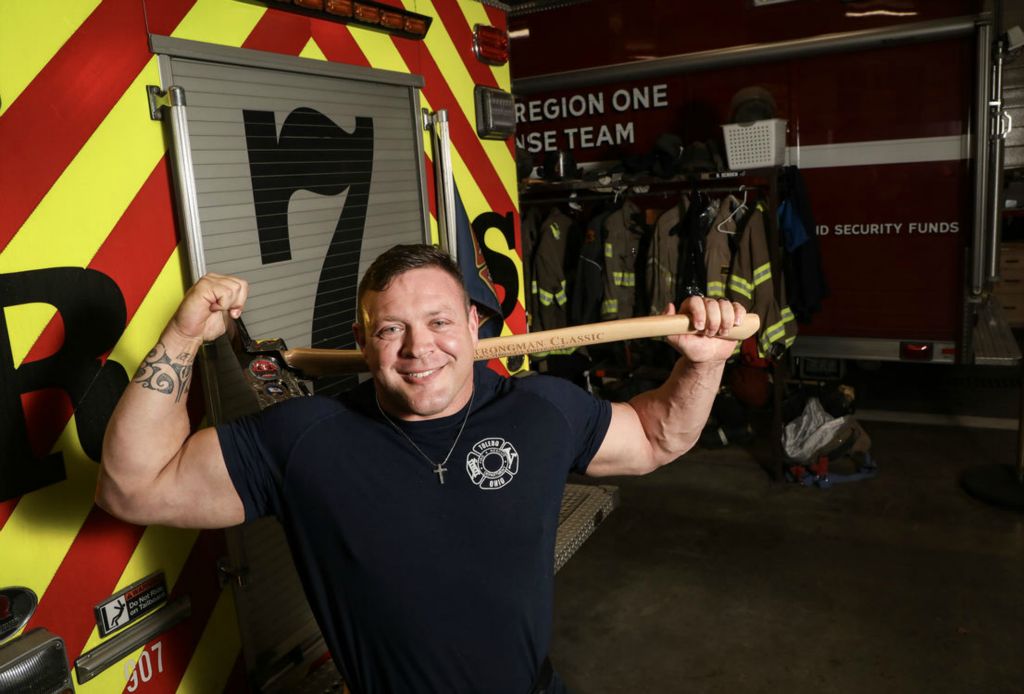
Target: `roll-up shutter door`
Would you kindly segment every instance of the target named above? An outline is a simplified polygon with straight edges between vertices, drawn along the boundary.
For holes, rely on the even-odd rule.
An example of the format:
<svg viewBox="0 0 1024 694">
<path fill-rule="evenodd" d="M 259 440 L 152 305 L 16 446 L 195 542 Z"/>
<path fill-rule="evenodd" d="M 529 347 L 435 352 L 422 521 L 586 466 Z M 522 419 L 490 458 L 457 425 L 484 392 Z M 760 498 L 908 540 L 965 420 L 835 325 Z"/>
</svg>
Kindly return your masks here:
<svg viewBox="0 0 1024 694">
<path fill-rule="evenodd" d="M 163 84 L 181 86 L 186 94 L 189 138 L 206 270 L 245 277 L 251 287 L 244 320 L 253 338 L 282 338 L 289 347 L 354 348 L 351 326 L 356 317 L 355 294 L 360 274 L 379 253 L 397 243 L 414 243 L 429 240 L 417 84 L 418 77 L 241 50 L 209 49 L 215 61 L 176 56 L 192 44 L 156 37 L 155 50 L 168 45 L 172 54 L 161 59 Z M 317 391 L 328 395 L 345 384 L 320 382 Z M 344 75 L 304 74 L 305 68 Z M 248 59 L 261 67 L 228 63 Z"/>
</svg>

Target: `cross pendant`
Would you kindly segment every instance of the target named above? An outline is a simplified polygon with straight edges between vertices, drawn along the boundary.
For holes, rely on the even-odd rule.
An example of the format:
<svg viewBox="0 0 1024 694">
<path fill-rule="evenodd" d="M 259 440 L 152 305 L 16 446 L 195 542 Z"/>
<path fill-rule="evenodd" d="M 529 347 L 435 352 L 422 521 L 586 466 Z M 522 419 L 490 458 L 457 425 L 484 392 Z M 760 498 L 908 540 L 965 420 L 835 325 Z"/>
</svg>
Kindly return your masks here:
<svg viewBox="0 0 1024 694">
<path fill-rule="evenodd" d="M 437 463 L 434 468 L 433 472 L 438 475 L 439 483 L 443 485 L 444 483 L 444 472 L 448 470 L 444 465 L 444 463 Z"/>
</svg>

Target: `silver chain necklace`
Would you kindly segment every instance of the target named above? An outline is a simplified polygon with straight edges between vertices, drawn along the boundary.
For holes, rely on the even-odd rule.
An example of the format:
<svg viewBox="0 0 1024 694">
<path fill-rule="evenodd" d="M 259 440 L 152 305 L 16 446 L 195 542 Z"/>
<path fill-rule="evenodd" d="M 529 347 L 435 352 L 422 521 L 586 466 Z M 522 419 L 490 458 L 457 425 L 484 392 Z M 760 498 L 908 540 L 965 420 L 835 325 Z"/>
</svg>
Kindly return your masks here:
<svg viewBox="0 0 1024 694">
<path fill-rule="evenodd" d="M 448 470 L 445 466 L 453 452 L 459 441 L 467 423 L 475 395 L 475 388 L 471 392 L 471 396 L 464 419 L 450 449 L 442 462 L 436 463 L 422 451 L 418 445 L 397 425 L 383 409 L 375 391 L 375 401 L 378 409 L 384 418 L 397 432 L 401 434 L 420 455 L 432 465 L 434 474 L 438 475 L 439 483 L 444 485 L 444 473 Z"/>
</svg>

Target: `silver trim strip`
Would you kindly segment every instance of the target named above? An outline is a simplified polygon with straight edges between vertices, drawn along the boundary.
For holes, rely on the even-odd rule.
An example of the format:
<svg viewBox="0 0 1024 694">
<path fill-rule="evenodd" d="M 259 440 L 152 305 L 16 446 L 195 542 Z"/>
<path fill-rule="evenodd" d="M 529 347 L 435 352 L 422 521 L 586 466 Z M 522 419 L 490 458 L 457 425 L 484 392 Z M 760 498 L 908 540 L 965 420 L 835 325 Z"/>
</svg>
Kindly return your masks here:
<svg viewBox="0 0 1024 694">
<path fill-rule="evenodd" d="M 416 139 L 416 175 L 420 177 L 420 209 L 423 213 L 423 244 L 430 244 L 430 201 L 427 195 L 427 157 L 426 148 L 423 144 L 423 130 Z M 413 106 L 413 121 L 419 116 L 423 118 L 424 109 L 420 104 L 420 91 L 416 89 L 409 89 L 409 99 Z"/>
<path fill-rule="evenodd" d="M 793 356 L 844 359 L 859 359 L 875 361 L 895 361 L 914 363 L 900 358 L 900 342 L 925 342 L 933 344 L 933 359 L 924 363 L 954 364 L 956 352 L 944 353 L 945 350 L 955 350 L 955 343 L 950 341 L 920 340 L 913 338 L 899 339 L 809 336 L 800 335 L 791 348 Z"/>
<path fill-rule="evenodd" d="M 804 169 L 893 164 L 970 159 L 970 138 L 966 135 L 833 143 L 820 145 L 787 147 L 787 161 Z"/>
<path fill-rule="evenodd" d="M 111 637 L 96 647 L 84 653 L 75 660 L 75 669 L 77 678 L 80 685 L 90 680 L 115 663 L 156 636 L 168 630 L 192 614 L 189 596 L 181 596 L 135 626 L 127 629 L 116 636 Z"/>
<path fill-rule="evenodd" d="M 513 91 L 517 95 L 577 88 L 613 82 L 646 79 L 700 70 L 745 65 L 773 60 L 780 60 L 839 52 L 874 48 L 918 41 L 930 41 L 972 35 L 979 17 L 975 16 L 964 16 L 875 29 L 836 33 L 772 43 L 755 44 L 683 54 L 661 58 L 521 78 L 513 81 Z"/>
<path fill-rule="evenodd" d="M 420 196 L 420 206 L 422 214 L 422 220 L 423 228 L 422 241 L 426 244 L 430 244 L 430 212 L 427 186 L 425 144 L 424 146 L 422 131 L 419 131 L 418 136 L 414 138 L 417 163 L 417 174 L 419 182 Z M 409 91 L 414 123 L 421 117 L 422 110 L 419 90 L 413 89 Z"/>
<path fill-rule="evenodd" d="M 148 37 L 152 53 L 182 58 L 250 67 L 258 67 L 316 75 L 418 88 L 422 88 L 426 82 L 421 75 L 363 67 L 277 54 L 263 51 L 231 47 L 152 34 Z"/>
</svg>

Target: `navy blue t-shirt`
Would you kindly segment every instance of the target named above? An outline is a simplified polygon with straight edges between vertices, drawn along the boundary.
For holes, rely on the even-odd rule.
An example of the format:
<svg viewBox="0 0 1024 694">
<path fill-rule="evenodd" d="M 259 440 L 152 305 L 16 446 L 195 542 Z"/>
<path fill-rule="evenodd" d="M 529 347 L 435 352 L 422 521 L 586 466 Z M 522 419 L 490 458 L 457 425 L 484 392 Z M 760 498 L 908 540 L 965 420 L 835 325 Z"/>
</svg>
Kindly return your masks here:
<svg viewBox="0 0 1024 694">
<path fill-rule="evenodd" d="M 371 381 L 337 399 L 318 397 L 294 399 L 217 429 L 229 474 L 244 504 L 247 520 L 275 514 L 284 525 L 307 597 L 334 658 L 354 692 L 472 692 L 526 694 L 548 649 L 551 635 L 554 547 L 561 500 L 568 471 L 583 472 L 603 441 L 611 418 L 611 406 L 564 380 L 539 375 L 518 379 L 503 378 L 479 364 L 475 371 L 475 392 L 467 424 L 448 462 L 443 486 L 427 460 L 379 414 Z M 446 418 L 412 422 L 393 421 L 435 462 L 443 460 L 462 424 L 465 410 Z"/>
</svg>

